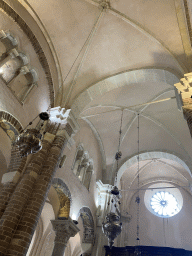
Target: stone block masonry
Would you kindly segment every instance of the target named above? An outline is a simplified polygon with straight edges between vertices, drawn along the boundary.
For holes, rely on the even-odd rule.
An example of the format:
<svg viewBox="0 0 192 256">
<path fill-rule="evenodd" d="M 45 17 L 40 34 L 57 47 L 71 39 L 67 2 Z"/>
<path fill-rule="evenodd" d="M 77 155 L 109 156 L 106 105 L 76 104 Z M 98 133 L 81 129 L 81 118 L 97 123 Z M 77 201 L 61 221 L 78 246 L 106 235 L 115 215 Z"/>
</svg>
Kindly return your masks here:
<svg viewBox="0 0 192 256">
<path fill-rule="evenodd" d="M 2 215 L 0 222 L 0 255 L 7 255 L 7 251 L 9 247 L 14 234 L 17 229 L 18 225 L 27 202 L 28 202 L 29 198 L 32 193 L 37 177 L 41 172 L 43 164 L 46 160 L 47 156 L 47 153 L 51 146 L 50 142 L 44 141 L 43 144 L 42 150 L 36 154 L 32 156 L 31 160 L 26 168 L 25 172 L 19 183 L 17 185 L 15 189 L 12 184 L 6 185 L 6 193 L 1 197 L 7 199 L 8 195 L 8 192 L 13 193 L 10 198 L 8 202 L 5 210 Z M 11 255 L 16 255 L 15 253 Z M 13 192 L 14 189 L 14 194 Z"/>
<path fill-rule="evenodd" d="M 62 152 L 62 150 L 67 141 L 66 141 L 65 137 L 59 136 L 56 135 L 51 147 L 47 155 L 46 156 L 46 160 L 43 165 L 42 171 L 35 183 L 32 194 L 28 198 L 27 203 L 24 208 L 19 224 L 16 229 L 13 238 L 7 251 L 5 255 L 8 256 L 22 256 L 26 255 L 28 249 L 33 235 L 35 231 L 42 210 L 49 190 L 52 182 L 53 177 L 57 168 L 58 163 Z"/>
</svg>

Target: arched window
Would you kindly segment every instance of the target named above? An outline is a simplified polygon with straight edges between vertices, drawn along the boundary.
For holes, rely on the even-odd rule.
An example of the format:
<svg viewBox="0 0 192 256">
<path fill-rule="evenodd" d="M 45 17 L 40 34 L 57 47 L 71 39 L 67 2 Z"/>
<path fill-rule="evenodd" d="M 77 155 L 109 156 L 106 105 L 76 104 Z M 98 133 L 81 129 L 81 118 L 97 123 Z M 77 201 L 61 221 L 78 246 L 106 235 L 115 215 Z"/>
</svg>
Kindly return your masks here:
<svg viewBox="0 0 192 256">
<path fill-rule="evenodd" d="M 92 159 L 89 158 L 89 155 L 87 151 L 85 151 L 82 145 L 80 145 L 77 150 L 77 151 L 73 166 L 72 167 L 73 172 L 78 178 L 83 185 L 89 190 L 90 184 L 91 179 L 93 171 L 93 163 Z"/>
<path fill-rule="evenodd" d="M 6 32 L 5 33 L 2 29 L 0 32 L 0 61 L 4 60 L 8 55 L 8 53 L 11 49 L 15 48 L 18 44 L 18 43 L 15 37 L 13 37 L 10 33 Z"/>
<path fill-rule="evenodd" d="M 38 79 L 36 71 L 33 69 L 30 70 L 25 66 L 21 68 L 20 73 L 14 80 L 14 81 L 11 85 L 11 89 L 20 101 L 23 103 L 29 94 L 36 84 Z"/>
<path fill-rule="evenodd" d="M 25 100 L 31 91 L 37 83 L 38 78 L 35 69 L 30 69 L 26 66 L 29 62 L 25 54 L 19 52 L 15 49 L 18 45 L 16 38 L 12 36 L 9 32 L 4 32 L 2 29 L 0 32 L 0 77 L 3 82 L 7 85 L 19 101 L 20 103 L 24 103 Z"/>
<path fill-rule="evenodd" d="M 4 82 L 8 85 L 17 75 L 19 75 L 21 67 L 27 64 L 28 64 L 28 60 L 26 56 L 22 53 L 18 53 L 14 48 L 10 53 L 9 55 L 4 61 L 0 67 L 0 76 Z"/>
</svg>

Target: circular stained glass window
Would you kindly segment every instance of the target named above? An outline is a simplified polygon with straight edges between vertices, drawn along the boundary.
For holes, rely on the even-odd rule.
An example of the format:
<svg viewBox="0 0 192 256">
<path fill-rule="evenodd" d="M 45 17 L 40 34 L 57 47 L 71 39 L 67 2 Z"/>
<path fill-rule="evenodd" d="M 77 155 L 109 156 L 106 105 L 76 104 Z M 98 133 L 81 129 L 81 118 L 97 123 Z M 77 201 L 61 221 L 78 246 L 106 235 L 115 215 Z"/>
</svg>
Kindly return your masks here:
<svg viewBox="0 0 192 256">
<path fill-rule="evenodd" d="M 156 193 L 152 196 L 150 204 L 154 212 L 157 216 L 164 217 L 171 217 L 177 214 L 180 210 L 180 208 L 176 199 L 171 193 L 163 191 L 161 191 Z"/>
</svg>

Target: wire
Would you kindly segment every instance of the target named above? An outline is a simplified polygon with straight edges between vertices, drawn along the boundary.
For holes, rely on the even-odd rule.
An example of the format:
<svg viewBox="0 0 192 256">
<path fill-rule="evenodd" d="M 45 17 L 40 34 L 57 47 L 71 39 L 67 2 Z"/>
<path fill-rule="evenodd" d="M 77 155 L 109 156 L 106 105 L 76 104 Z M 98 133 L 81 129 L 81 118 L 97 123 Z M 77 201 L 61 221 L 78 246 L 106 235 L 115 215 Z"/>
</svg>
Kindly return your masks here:
<svg viewBox="0 0 192 256">
<path fill-rule="evenodd" d="M 140 188 L 139 190 L 147 190 L 161 189 L 165 189 L 180 188 L 190 188 L 189 184 L 188 186 L 178 186 L 164 187 L 150 188 Z M 133 189 L 121 190 L 119 190 L 123 192 L 130 191 L 138 190 L 138 188 L 137 189 Z"/>
<path fill-rule="evenodd" d="M 139 112 L 138 114 L 138 127 L 137 125 L 138 133 L 138 158 L 137 156 L 138 160 L 138 174 L 137 178 L 138 184 L 137 182 L 138 189 L 138 193 L 136 198 L 137 208 L 137 229 L 136 233 L 137 239 L 136 237 L 137 242 L 137 246 L 141 245 L 140 244 L 140 230 L 139 226 L 140 220 L 140 178 L 139 173 L 140 167 L 139 162 L 140 144 L 139 137 L 140 139 L 139 128 L 139 124 L 140 126 L 139 120 L 140 122 L 139 117 Z"/>
<path fill-rule="evenodd" d="M 100 107 L 111 107 L 115 108 L 114 107 L 117 109 L 114 109 L 106 111 L 95 114 L 84 116 L 80 116 L 79 119 L 82 118 L 80 119 L 84 118 L 93 117 L 103 114 L 110 112 L 116 111 L 120 109 L 126 110 L 130 110 L 130 108 L 138 107 L 147 105 L 159 103 L 170 100 L 175 99 L 176 99 L 175 95 L 174 97 L 172 97 L 160 100 L 149 102 L 145 102 L 147 103 L 140 104 L 129 106 L 125 107 L 127 106 L 114 106 L 116 105 L 112 106 L 114 105 L 108 106 L 102 105 L 94 106 L 91 108 Z M 131 110 L 134 112 L 136 111 Z"/>
<path fill-rule="evenodd" d="M 123 110 L 122 108 L 121 120 L 120 124 L 119 137 L 118 151 L 117 152 L 115 158 L 117 162 L 116 175 L 117 175 L 119 164 L 119 159 L 120 159 L 122 155 L 120 151 L 121 140 L 122 130 L 123 115 Z"/>
</svg>

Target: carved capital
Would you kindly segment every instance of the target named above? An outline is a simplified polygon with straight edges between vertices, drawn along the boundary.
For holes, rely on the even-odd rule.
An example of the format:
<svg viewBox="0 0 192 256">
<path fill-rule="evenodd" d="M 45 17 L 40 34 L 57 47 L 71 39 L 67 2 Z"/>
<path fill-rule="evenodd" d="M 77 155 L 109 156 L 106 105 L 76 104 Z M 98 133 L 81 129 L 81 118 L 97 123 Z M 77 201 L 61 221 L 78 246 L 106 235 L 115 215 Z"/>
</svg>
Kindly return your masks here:
<svg viewBox="0 0 192 256">
<path fill-rule="evenodd" d="M 55 243 L 60 243 L 66 246 L 68 241 L 71 238 L 69 237 L 74 237 L 79 231 L 78 227 L 74 224 L 74 222 L 69 219 L 65 220 L 51 220 L 51 221 L 53 228 L 54 232 L 55 230 L 56 235 L 55 239 Z"/>
<path fill-rule="evenodd" d="M 68 120 L 69 116 L 71 110 L 69 109 L 65 110 L 67 109 L 60 107 L 54 107 L 56 108 L 51 108 L 50 111 L 50 120 L 55 123 L 59 123 L 63 125 L 65 125 L 67 122 L 67 118 Z"/>
<path fill-rule="evenodd" d="M 74 134 L 79 128 L 79 126 L 77 122 L 72 113 L 71 109 L 67 109 L 60 107 L 50 108 L 50 120 L 55 123 L 60 123 L 63 127 L 63 125 L 65 126 L 68 122 Z"/>
<path fill-rule="evenodd" d="M 174 85 L 176 90 L 176 95 L 178 107 L 181 111 L 182 107 L 192 108 L 192 73 L 188 73 L 184 75 L 184 78 L 180 79 L 180 83 L 178 83 Z"/>
<path fill-rule="evenodd" d="M 189 73 L 184 75 L 184 78 L 180 79 L 180 83 L 178 83 L 174 85 L 176 89 L 176 95 L 178 107 L 181 111 L 183 108 L 183 113 L 184 117 L 186 120 L 187 121 L 191 136 L 192 136 L 192 73 Z"/>
</svg>

